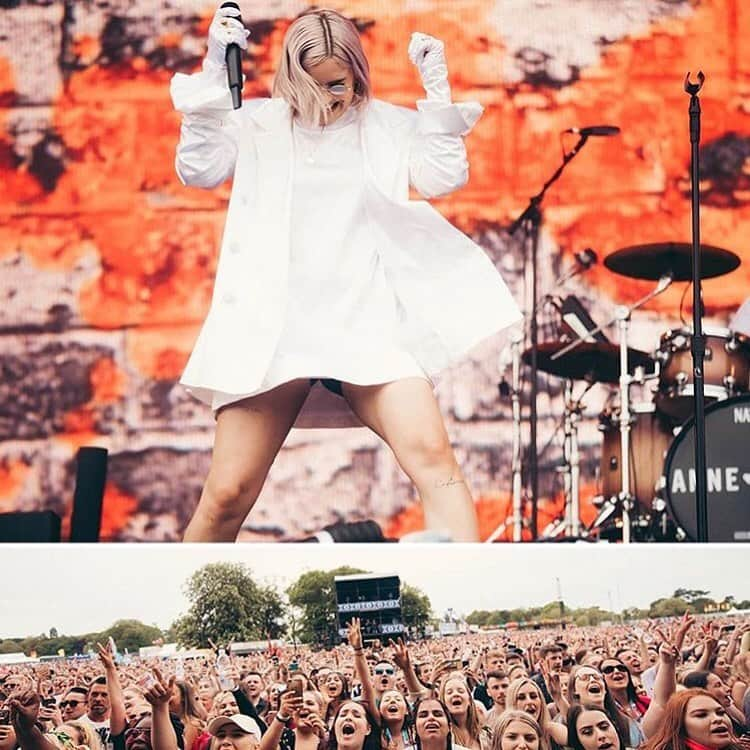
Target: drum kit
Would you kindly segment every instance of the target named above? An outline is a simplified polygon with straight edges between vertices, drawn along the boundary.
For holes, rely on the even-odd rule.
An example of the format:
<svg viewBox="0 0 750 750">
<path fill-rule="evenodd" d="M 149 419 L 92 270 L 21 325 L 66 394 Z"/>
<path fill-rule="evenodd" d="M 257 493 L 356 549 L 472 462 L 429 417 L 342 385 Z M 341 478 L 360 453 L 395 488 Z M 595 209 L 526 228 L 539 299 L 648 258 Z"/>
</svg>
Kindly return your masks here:
<svg viewBox="0 0 750 750">
<path fill-rule="evenodd" d="M 673 282 L 691 281 L 691 244 L 657 243 L 623 248 L 608 256 L 603 264 L 617 275 L 658 282 L 654 290 L 630 307 L 618 307 L 612 320 L 600 327 L 565 325 L 567 315 L 561 314 L 562 328 L 573 335 L 538 344 L 537 368 L 564 381 L 564 457 L 565 515 L 542 532 L 541 539 L 598 539 L 630 541 L 674 541 L 696 538 L 693 402 L 694 381 L 690 348 L 692 329 L 680 326 L 664 332 L 653 354 L 628 346 L 630 313 L 663 291 Z M 709 542 L 750 541 L 750 339 L 727 329 L 705 327 L 706 353 L 704 376 L 706 427 Z M 584 394 L 595 384 L 609 384 L 613 389 L 608 405 L 599 416 L 601 451 L 598 473 L 597 518 L 586 528 L 580 520 L 580 460 L 577 431 L 584 407 L 582 397 L 572 397 L 576 381 L 586 382 Z M 520 383 L 518 358 L 529 364 L 532 350 L 520 351 L 521 336 L 515 337 L 511 346 L 514 362 L 513 402 L 514 428 L 513 452 L 514 539 L 520 539 Z M 701 245 L 701 278 L 714 278 L 734 271 L 740 264 L 739 256 L 720 248 Z M 610 343 L 600 332 L 615 323 L 619 330 L 619 344 Z M 631 386 L 640 385 L 646 400 L 632 402 Z"/>
</svg>

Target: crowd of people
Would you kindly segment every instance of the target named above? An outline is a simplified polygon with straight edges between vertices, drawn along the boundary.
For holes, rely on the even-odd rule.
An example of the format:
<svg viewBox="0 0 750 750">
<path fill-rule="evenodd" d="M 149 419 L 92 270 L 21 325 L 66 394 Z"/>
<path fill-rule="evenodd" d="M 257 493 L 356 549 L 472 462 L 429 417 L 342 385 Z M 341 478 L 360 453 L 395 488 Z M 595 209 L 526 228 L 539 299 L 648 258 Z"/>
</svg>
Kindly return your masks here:
<svg viewBox="0 0 750 750">
<path fill-rule="evenodd" d="M 265 652 L 239 656 L 220 648 L 218 657 L 121 660 L 108 646 L 98 645 L 97 659 L 0 666 L 0 750 L 343 750 L 626 750 L 748 750 L 750 746 L 750 617 L 698 622 L 689 614 L 679 619 L 606 626 L 467 634 L 405 643 L 363 639 L 360 621 L 354 618 L 348 628 L 348 642 L 328 650 L 270 644 Z"/>
</svg>

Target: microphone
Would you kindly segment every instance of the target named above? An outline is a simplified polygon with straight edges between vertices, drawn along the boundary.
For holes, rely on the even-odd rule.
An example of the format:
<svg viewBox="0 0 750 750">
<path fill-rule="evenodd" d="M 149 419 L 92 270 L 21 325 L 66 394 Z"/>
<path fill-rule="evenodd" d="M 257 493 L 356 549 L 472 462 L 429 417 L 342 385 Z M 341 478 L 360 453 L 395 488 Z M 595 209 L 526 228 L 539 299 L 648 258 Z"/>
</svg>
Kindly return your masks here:
<svg viewBox="0 0 750 750">
<path fill-rule="evenodd" d="M 574 257 L 577 262 L 582 268 L 582 270 L 586 270 L 594 265 L 598 262 L 598 257 L 596 252 L 591 248 L 587 248 L 582 251 L 575 253 Z"/>
<path fill-rule="evenodd" d="M 578 134 L 584 137 L 595 136 L 610 136 L 620 133 L 620 127 L 609 125 L 601 125 L 599 126 L 592 126 L 581 128 L 569 128 L 563 131 L 565 133 L 569 133 Z"/>
<path fill-rule="evenodd" d="M 242 105 L 242 99 L 241 94 L 243 87 L 242 65 L 241 58 L 241 49 L 237 43 L 232 43 L 226 46 L 225 59 L 227 67 L 228 79 L 228 83 L 231 94 L 234 110 L 239 109 Z M 231 7 L 240 10 L 239 5 L 235 2 L 228 1 L 221 4 L 220 8 Z M 236 18 L 241 21 L 239 14 Z"/>
<path fill-rule="evenodd" d="M 574 254 L 575 265 L 561 276 L 555 283 L 554 288 L 557 288 L 574 277 L 586 271 L 598 262 L 598 254 L 591 248 L 587 248 Z"/>
</svg>

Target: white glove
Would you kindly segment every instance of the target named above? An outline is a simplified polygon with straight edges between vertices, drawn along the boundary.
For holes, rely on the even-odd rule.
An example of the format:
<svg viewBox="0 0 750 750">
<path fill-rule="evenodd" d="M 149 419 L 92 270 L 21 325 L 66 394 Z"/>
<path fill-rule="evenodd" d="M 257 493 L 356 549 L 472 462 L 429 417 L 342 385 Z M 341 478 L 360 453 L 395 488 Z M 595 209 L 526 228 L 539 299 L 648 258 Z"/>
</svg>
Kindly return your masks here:
<svg viewBox="0 0 750 750">
<path fill-rule="evenodd" d="M 205 61 L 213 67 L 226 68 L 226 49 L 229 44 L 236 43 L 242 50 L 246 50 L 248 46 L 247 39 L 251 33 L 243 25 L 239 18 L 240 12 L 236 7 L 220 7 L 217 11 L 209 28 L 208 47 Z"/>
<path fill-rule="evenodd" d="M 451 92 L 447 77 L 447 68 L 443 42 L 426 34 L 416 32 L 412 34 L 408 50 L 409 58 L 418 69 L 428 100 L 446 103 L 451 103 Z"/>
</svg>

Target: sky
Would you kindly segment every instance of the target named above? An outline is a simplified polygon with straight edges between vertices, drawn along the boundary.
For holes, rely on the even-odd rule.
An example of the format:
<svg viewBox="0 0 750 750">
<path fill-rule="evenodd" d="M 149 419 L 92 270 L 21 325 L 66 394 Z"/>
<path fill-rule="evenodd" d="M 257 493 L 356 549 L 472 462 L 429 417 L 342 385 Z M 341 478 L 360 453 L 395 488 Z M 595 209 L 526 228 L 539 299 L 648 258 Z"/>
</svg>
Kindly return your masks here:
<svg viewBox="0 0 750 750">
<path fill-rule="evenodd" d="M 558 599 L 558 589 L 567 607 L 596 606 L 617 611 L 633 606 L 646 607 L 652 600 L 669 595 L 678 588 L 708 589 L 717 600 L 731 594 L 739 600 L 750 599 L 750 580 L 747 576 L 748 547 L 743 545 L 618 545 L 577 543 L 563 544 L 428 545 L 423 544 L 343 545 L 294 544 L 182 545 L 0 545 L 0 638 L 38 635 L 54 627 L 62 634 L 72 635 L 102 630 L 118 619 L 134 619 L 166 628 L 190 606 L 182 590 L 190 574 L 209 562 L 243 562 L 257 581 L 285 588 L 305 571 L 349 565 L 378 573 L 395 573 L 430 596 L 435 614 L 441 615 L 449 608 L 464 615 L 476 609 L 505 609 L 542 604 Z"/>
</svg>

